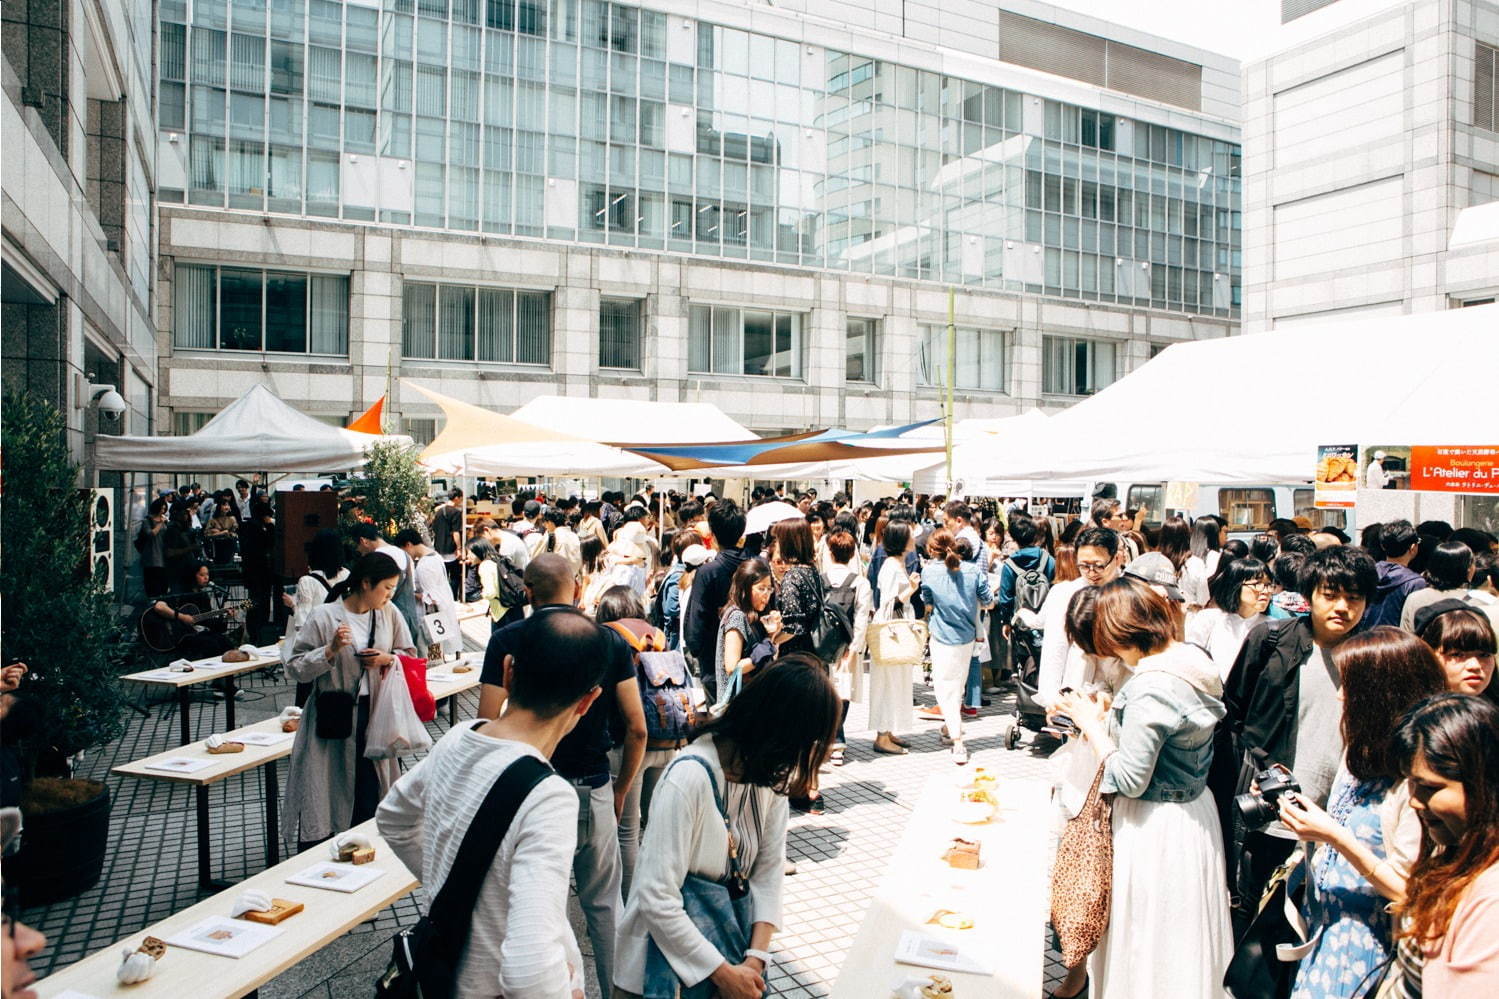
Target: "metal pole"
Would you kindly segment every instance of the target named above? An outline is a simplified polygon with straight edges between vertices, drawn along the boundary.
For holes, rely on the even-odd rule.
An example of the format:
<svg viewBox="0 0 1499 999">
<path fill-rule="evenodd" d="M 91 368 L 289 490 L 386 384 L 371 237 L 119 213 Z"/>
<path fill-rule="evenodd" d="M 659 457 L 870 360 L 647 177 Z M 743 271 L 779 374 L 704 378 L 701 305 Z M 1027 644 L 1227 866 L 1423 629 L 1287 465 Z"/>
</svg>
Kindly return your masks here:
<svg viewBox="0 0 1499 999">
<path fill-rule="evenodd" d="M 945 393 L 944 398 L 944 437 L 948 491 L 951 492 L 953 480 L 953 440 L 954 390 L 956 366 L 955 290 L 949 286 L 947 305 Z"/>
</svg>

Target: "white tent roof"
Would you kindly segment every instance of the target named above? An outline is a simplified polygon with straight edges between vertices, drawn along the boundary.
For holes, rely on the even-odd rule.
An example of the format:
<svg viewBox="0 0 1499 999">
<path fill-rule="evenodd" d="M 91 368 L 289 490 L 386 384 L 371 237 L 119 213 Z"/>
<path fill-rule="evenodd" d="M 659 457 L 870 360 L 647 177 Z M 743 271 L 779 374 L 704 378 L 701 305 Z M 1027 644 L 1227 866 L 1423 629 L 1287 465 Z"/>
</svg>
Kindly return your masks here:
<svg viewBox="0 0 1499 999">
<path fill-rule="evenodd" d="M 325 424 L 289 406 L 260 383 L 231 403 L 194 434 L 179 437 L 101 436 L 96 437 L 97 464 L 100 469 L 147 471 L 327 471 L 348 469 L 364 463 L 367 447 L 379 440 L 396 440 L 411 444 L 410 437 L 366 434 Z"/>
<path fill-rule="evenodd" d="M 677 444 L 755 440 L 759 436 L 711 404 L 555 396 L 536 397 L 510 414 L 514 419 L 588 440 L 638 444 Z"/>
<path fill-rule="evenodd" d="M 1350 443 L 1475 446 L 1495 443 L 1496 423 L 1462 412 L 1492 395 L 1491 376 L 1499 367 L 1499 304 L 1424 314 L 1373 318 L 1174 345 L 1123 379 L 1018 438 L 1007 434 L 968 457 L 991 476 L 1018 479 L 1105 479 L 1122 476 L 1149 481 L 1175 480 L 1208 483 L 1309 481 L 1314 474 L 1317 445 Z"/>
</svg>

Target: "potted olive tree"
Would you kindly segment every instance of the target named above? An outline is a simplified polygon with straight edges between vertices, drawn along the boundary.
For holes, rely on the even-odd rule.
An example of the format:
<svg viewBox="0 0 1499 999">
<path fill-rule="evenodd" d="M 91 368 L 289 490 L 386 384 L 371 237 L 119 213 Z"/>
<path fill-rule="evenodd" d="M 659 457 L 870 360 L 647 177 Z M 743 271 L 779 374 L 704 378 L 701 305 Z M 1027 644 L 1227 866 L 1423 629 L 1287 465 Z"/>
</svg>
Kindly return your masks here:
<svg viewBox="0 0 1499 999">
<path fill-rule="evenodd" d="M 123 696 L 118 679 L 127 649 L 110 595 L 88 569 L 91 502 L 66 447 L 64 420 L 53 405 L 32 394 L 5 394 L 3 404 L 4 485 L 0 511 L 0 594 L 4 610 L 0 641 L 6 663 L 23 660 L 29 669 L 7 707 L 5 744 L 21 776 L 21 804 L 25 826 L 21 853 L 6 863 L 6 880 L 18 887 L 23 905 L 44 904 L 77 894 L 98 882 L 108 841 L 110 796 L 103 782 L 74 777 L 79 756 L 121 735 Z"/>
</svg>

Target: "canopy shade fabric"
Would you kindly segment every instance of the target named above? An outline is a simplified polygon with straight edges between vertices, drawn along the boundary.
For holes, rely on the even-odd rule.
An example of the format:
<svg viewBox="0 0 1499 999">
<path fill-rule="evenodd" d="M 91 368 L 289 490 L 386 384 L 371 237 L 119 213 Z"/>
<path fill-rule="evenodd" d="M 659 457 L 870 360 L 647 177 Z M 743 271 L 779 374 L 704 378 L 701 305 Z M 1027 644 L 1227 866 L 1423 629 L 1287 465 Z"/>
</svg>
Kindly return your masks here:
<svg viewBox="0 0 1499 999">
<path fill-rule="evenodd" d="M 660 464 L 590 440 L 491 411 L 438 393 L 405 379 L 403 383 L 440 405 L 447 421 L 435 440 L 422 452 L 421 461 L 432 469 L 499 477 L 563 475 L 614 476 L 656 475 L 665 471 Z"/>
<path fill-rule="evenodd" d="M 755 440 L 756 434 L 711 404 L 623 399 L 572 397 L 549 395 L 534 398 L 512 413 L 511 417 L 539 427 L 545 427 L 591 441 L 634 441 L 670 444 Z"/>
<path fill-rule="evenodd" d="M 96 439 L 96 462 L 100 470 L 274 472 L 347 470 L 365 462 L 367 448 L 379 440 L 393 440 L 411 444 L 409 437 L 365 433 L 328 425 L 296 410 L 280 399 L 265 384 L 257 384 L 221 411 L 199 430 L 188 436 L 136 437 L 99 435 Z"/>
<path fill-rule="evenodd" d="M 1499 304 L 1423 314 L 1357 319 L 1171 346 L 1131 374 L 1022 435 L 1006 434 L 987 443 L 965 445 L 965 460 L 994 478 L 1049 480 L 1130 478 L 1137 481 L 1243 482 L 1276 483 L 1310 481 L 1319 444 L 1392 444 L 1478 446 L 1499 443 L 1496 421 L 1463 417 L 1462 400 L 1488 398 L 1492 373 L 1499 368 Z"/>
<path fill-rule="evenodd" d="M 943 450 L 942 446 L 926 445 L 896 447 L 862 446 L 865 442 L 899 438 L 903 434 L 926 426 L 936 421 L 929 421 L 867 432 L 832 429 L 777 438 L 733 441 L 718 443 L 670 446 L 666 445 L 618 444 L 622 449 L 656 460 L 676 471 L 683 471 L 729 466 L 760 466 L 860 460 L 891 456 L 906 456 Z"/>
<path fill-rule="evenodd" d="M 382 429 L 382 415 L 385 396 L 381 396 L 357 419 L 348 425 L 347 429 L 365 433 L 380 433 Z"/>
</svg>

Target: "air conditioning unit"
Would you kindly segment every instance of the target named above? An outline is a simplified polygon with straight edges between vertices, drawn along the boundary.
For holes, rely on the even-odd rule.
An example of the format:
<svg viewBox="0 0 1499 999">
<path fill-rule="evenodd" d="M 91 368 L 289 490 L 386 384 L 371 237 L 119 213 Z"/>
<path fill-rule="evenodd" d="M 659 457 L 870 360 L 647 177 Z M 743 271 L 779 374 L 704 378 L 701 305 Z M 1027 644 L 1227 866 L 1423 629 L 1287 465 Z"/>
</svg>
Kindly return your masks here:
<svg viewBox="0 0 1499 999">
<path fill-rule="evenodd" d="M 114 591 L 114 534 L 116 501 L 114 489 L 108 488 L 86 490 L 90 494 L 89 519 L 90 531 L 87 557 L 91 571 L 106 591 Z"/>
</svg>

